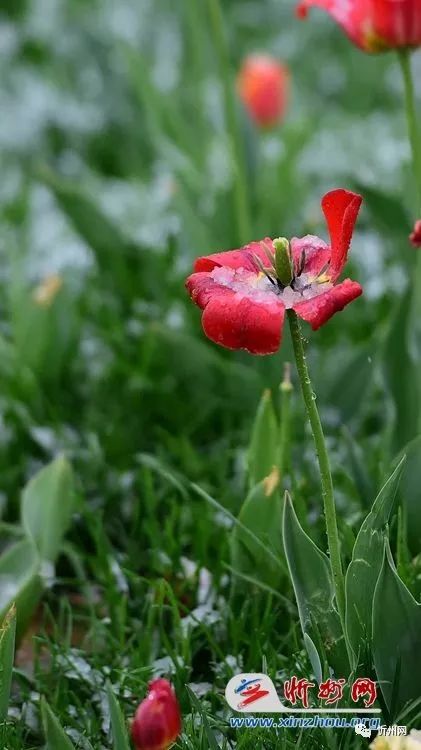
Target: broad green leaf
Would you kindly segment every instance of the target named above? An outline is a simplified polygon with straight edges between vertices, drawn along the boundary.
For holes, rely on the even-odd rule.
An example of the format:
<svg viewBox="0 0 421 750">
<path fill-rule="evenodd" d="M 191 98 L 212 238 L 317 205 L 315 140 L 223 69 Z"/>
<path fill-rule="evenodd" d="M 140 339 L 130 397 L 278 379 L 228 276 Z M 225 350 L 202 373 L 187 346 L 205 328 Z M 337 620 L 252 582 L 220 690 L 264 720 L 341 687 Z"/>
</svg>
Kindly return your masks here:
<svg viewBox="0 0 421 750">
<path fill-rule="evenodd" d="M 318 652 L 314 643 L 306 631 L 304 634 L 304 642 L 313 670 L 316 680 L 320 684 L 323 678 L 323 674 L 321 662 Z"/>
<path fill-rule="evenodd" d="M 21 513 L 23 526 L 29 538 L 33 540 L 42 559 L 54 562 L 60 550 L 63 538 L 69 525 L 74 508 L 74 492 L 72 471 L 69 462 L 63 457 L 59 457 L 50 464 L 39 471 L 29 482 L 23 491 Z"/>
<path fill-rule="evenodd" d="M 402 710 L 406 703 L 421 695 L 421 604 L 418 604 L 397 574 L 388 543 L 386 543 L 382 566 L 374 594 L 373 615 L 373 649 L 374 663 L 378 680 L 386 703 L 393 717 Z"/>
<path fill-rule="evenodd" d="M 32 541 L 24 540 L 13 545 L 0 556 L 0 621 L 4 618 L 14 603 L 16 603 L 18 635 L 24 631 L 42 595 L 43 586 L 40 574 L 40 560 Z"/>
<path fill-rule="evenodd" d="M 379 493 L 373 504 L 372 509 L 362 524 L 355 543 L 351 561 L 346 576 L 346 619 L 347 637 L 356 658 L 360 657 L 365 663 L 369 660 L 369 653 L 371 646 L 371 638 L 373 595 L 383 561 L 384 540 L 385 530 L 390 518 L 395 502 L 399 483 L 406 459 L 402 458 L 400 462 Z"/>
<path fill-rule="evenodd" d="M 0 724 L 5 721 L 7 717 L 10 694 L 15 648 L 16 620 L 16 607 L 12 606 L 0 627 Z"/>
<path fill-rule="evenodd" d="M 46 750 L 75 750 L 73 743 L 71 741 L 60 724 L 57 718 L 52 711 L 45 698 L 41 698 L 41 711 L 42 721 L 46 742 Z"/>
<path fill-rule="evenodd" d="M 271 391 L 267 388 L 263 393 L 257 411 L 252 431 L 248 455 L 249 485 L 253 487 L 270 474 L 272 470 L 277 464 L 279 449 L 279 430 L 272 399 Z"/>
<path fill-rule="evenodd" d="M 126 723 L 110 683 L 107 683 L 107 690 L 108 701 L 111 723 L 111 728 L 113 740 L 113 746 L 114 750 L 130 750 L 130 746 L 128 738 Z"/>
<path fill-rule="evenodd" d="M 403 470 L 398 494 L 406 513 L 407 529 L 409 546 L 415 555 L 419 553 L 421 549 L 421 436 L 418 436 L 403 448 L 393 463 L 394 465 L 401 460 L 402 456 L 406 456 L 406 461 Z"/>
<path fill-rule="evenodd" d="M 302 632 L 308 634 L 319 652 L 324 652 L 328 663 L 337 674 L 345 674 L 350 670 L 339 615 L 334 605 L 334 587 L 328 558 L 314 543 L 302 528 L 295 513 L 291 499 L 286 492 L 283 522 L 283 536 L 285 553 L 298 607 Z"/>
<path fill-rule="evenodd" d="M 279 471 L 275 468 L 266 478 L 251 489 L 239 513 L 238 519 L 239 523 L 234 526 L 230 542 L 232 566 L 236 572 L 245 576 L 251 576 L 276 589 L 279 584 L 281 573 L 280 567 L 267 556 L 266 549 L 270 549 L 277 559 L 282 560 L 283 556 L 282 543 L 282 503 L 279 491 Z M 246 529 L 250 530 L 253 534 L 248 534 Z M 256 542 L 256 536 L 260 543 Z"/>
</svg>

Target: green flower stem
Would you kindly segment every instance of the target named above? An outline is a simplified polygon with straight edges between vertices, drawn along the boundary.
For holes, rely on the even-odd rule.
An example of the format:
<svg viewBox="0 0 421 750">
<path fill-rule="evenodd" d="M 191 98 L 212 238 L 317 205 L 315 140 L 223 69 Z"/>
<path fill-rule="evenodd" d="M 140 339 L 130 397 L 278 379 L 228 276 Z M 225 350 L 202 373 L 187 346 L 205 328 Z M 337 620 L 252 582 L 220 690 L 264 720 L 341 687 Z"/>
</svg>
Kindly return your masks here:
<svg viewBox="0 0 421 750">
<path fill-rule="evenodd" d="M 290 372 L 291 366 L 288 361 L 284 366 L 284 377 L 280 385 L 281 403 L 281 416 L 280 438 L 279 461 L 279 469 L 282 482 L 289 468 L 290 460 L 290 438 L 291 416 L 291 398 L 293 387 L 291 381 L 291 377 Z"/>
<path fill-rule="evenodd" d="M 341 562 L 340 549 L 331 472 L 324 434 L 313 391 L 306 360 L 300 324 L 297 316 L 293 309 L 287 310 L 297 369 L 304 400 L 315 443 L 320 472 L 324 510 L 327 533 L 330 562 L 334 584 L 338 610 L 345 635 L 345 593 L 344 580 Z"/>
<path fill-rule="evenodd" d="M 400 50 L 398 55 L 404 81 L 406 114 L 407 121 L 412 153 L 412 161 L 417 193 L 417 212 L 421 210 L 421 141 L 416 112 L 414 86 L 411 65 L 410 50 Z"/>
<path fill-rule="evenodd" d="M 224 97 L 224 103 L 230 147 L 234 170 L 234 194 L 235 212 L 240 243 L 245 244 L 250 241 L 251 231 L 247 182 L 244 167 L 244 156 L 236 109 L 235 91 L 230 68 L 229 53 L 220 0 L 208 0 L 209 11 L 214 45 L 218 57 Z"/>
</svg>

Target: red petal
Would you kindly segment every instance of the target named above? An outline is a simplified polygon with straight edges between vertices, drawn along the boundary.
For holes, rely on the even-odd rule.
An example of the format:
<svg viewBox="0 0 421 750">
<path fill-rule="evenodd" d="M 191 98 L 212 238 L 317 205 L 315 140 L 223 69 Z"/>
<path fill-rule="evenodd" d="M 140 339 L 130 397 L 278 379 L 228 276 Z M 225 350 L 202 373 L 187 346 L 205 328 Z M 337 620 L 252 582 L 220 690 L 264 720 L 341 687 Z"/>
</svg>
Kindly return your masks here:
<svg viewBox="0 0 421 750">
<path fill-rule="evenodd" d="M 417 220 L 415 223 L 414 228 L 412 232 L 409 237 L 409 239 L 411 243 L 414 247 L 419 248 L 421 247 L 421 220 Z"/>
<path fill-rule="evenodd" d="M 209 273 L 203 272 L 191 274 L 186 280 L 185 284 L 192 300 L 203 310 L 210 300 L 213 295 L 221 296 L 231 296 L 236 292 L 228 287 L 219 284 L 213 280 Z"/>
<path fill-rule="evenodd" d="M 299 18 L 306 18 L 310 7 L 318 7 L 326 11 L 344 30 L 355 44 L 368 51 L 368 46 L 366 38 L 372 27 L 372 16 L 370 0 L 351 0 L 346 3 L 341 0 L 301 0 L 296 8 L 296 13 Z"/>
<path fill-rule="evenodd" d="M 304 272 L 317 276 L 324 268 L 330 260 L 331 251 L 324 241 L 317 237 L 312 235 L 308 235 L 302 238 L 292 238 L 291 242 L 291 246 L 295 270 L 297 274 L 299 272 L 302 254 L 305 253 L 305 263 Z"/>
<path fill-rule="evenodd" d="M 255 303 L 249 298 L 234 294 L 230 297 L 213 296 L 205 308 L 202 319 L 202 323 L 205 334 L 214 342 L 230 349 L 244 349 L 253 354 L 266 355 L 277 351 L 281 343 L 283 322 L 285 313 L 284 305 L 277 299 L 268 304 Z"/>
<path fill-rule="evenodd" d="M 348 304 L 362 294 L 362 287 L 356 282 L 346 278 L 346 280 L 327 291 L 313 298 L 295 305 L 293 307 L 298 316 L 310 324 L 313 330 L 316 330 L 329 320 L 335 313 L 341 310 Z"/>
<path fill-rule="evenodd" d="M 362 197 L 352 192 L 340 189 L 327 193 L 323 198 L 321 203 L 322 209 L 326 219 L 330 237 L 331 250 L 330 273 L 333 282 L 336 280 L 340 274 L 345 264 L 356 220 L 362 201 Z"/>
<path fill-rule="evenodd" d="M 208 256 L 199 257 L 194 264 L 194 272 L 212 271 L 216 267 L 221 267 L 225 266 L 234 269 L 242 268 L 256 272 L 256 266 L 253 260 L 253 255 L 257 255 L 265 266 L 269 268 L 270 264 L 264 249 L 265 245 L 272 253 L 273 249 L 272 239 L 266 238 L 257 242 L 253 242 L 237 250 L 233 250 L 219 253 L 212 254 Z"/>
</svg>

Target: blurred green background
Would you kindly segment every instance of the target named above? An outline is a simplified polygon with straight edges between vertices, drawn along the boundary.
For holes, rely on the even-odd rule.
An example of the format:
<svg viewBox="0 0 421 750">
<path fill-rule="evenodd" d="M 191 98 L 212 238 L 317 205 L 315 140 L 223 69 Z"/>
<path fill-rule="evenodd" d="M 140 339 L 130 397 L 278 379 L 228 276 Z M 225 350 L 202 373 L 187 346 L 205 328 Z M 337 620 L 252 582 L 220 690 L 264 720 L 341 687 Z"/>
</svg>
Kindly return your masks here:
<svg viewBox="0 0 421 750">
<path fill-rule="evenodd" d="M 324 191 L 340 186 L 361 192 L 365 200 L 352 246 L 349 275 L 362 283 L 365 295 L 310 338 L 309 358 L 332 453 L 339 511 L 349 527 L 365 513 L 393 456 L 417 431 L 411 421 L 411 391 L 406 391 L 405 406 L 399 405 L 394 387 L 404 365 L 402 326 L 390 334 L 391 313 L 405 295 L 415 256 L 407 240 L 415 211 L 400 75 L 394 55 L 368 56 L 355 49 L 325 14 L 315 11 L 306 23 L 297 21 L 291 0 L 224 0 L 220 18 L 215 0 L 4 0 L 0 4 L 0 306 L 0 452 L 2 547 L 9 543 L 19 516 L 20 489 L 35 471 L 64 451 L 75 469 L 79 506 L 65 555 L 60 560 L 46 600 L 54 624 L 70 615 L 102 648 L 94 669 L 114 669 L 129 711 L 154 662 L 170 652 L 166 639 L 145 644 L 150 625 L 151 586 L 174 580 L 175 595 L 190 611 L 200 570 L 212 571 L 215 603 L 226 587 L 227 519 L 189 490 L 188 481 L 196 482 L 236 514 L 244 498 L 248 437 L 262 389 L 272 387 L 276 400 L 283 362 L 292 358 L 288 339 L 278 355 L 263 358 L 223 351 L 204 338 L 198 312 L 183 287 L 196 256 L 234 247 L 263 236 L 326 234 L 319 204 Z M 39 725 L 27 718 L 32 693 L 55 690 L 55 711 L 96 747 L 103 737 L 100 702 L 79 721 L 65 708 L 75 687 L 61 660 L 75 648 L 71 637 L 66 645 L 49 630 L 40 639 L 54 657 L 47 668 L 39 660 L 30 685 L 21 677 L 14 713 L 23 720 L 7 739 L 11 748 L 39 747 Z M 258 50 L 270 53 L 289 66 L 292 92 L 285 121 L 269 132 L 257 131 L 235 96 L 235 76 L 245 56 Z M 277 653 L 291 626 L 268 625 L 258 644 L 228 633 L 221 609 L 200 629 L 177 666 L 177 680 L 212 683 L 230 673 L 214 667 L 221 657 L 206 628 L 222 628 L 214 637 L 223 654 L 250 654 L 255 669 L 263 655 Z M 316 466 L 299 399 L 294 397 L 292 421 L 294 484 L 308 509 L 308 522 L 324 546 Z M 233 124 L 247 209 L 242 226 L 235 208 L 236 174 L 230 147 Z M 186 575 L 186 559 L 195 561 L 195 584 Z M 343 531 L 345 554 L 352 549 L 353 533 Z M 378 364 L 387 349 L 391 352 L 386 374 Z M 421 79 L 421 57 L 414 55 L 415 78 Z M 90 694 L 89 683 L 79 688 L 82 703 Z M 54 669 L 67 676 L 56 690 Z M 295 655 L 300 647 L 294 638 L 286 650 Z M 280 634 L 270 643 L 272 628 L 280 627 Z M 82 589 L 81 601 L 68 605 Z M 404 408 L 407 420 L 395 420 Z"/>
</svg>

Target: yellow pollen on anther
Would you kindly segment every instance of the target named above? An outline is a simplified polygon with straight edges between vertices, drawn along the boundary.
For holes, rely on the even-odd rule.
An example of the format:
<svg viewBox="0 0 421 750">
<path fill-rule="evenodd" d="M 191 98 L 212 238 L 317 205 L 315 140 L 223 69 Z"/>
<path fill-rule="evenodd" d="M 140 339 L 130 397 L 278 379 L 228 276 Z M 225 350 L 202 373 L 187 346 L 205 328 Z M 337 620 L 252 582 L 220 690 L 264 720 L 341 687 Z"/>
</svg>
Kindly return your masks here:
<svg viewBox="0 0 421 750">
<path fill-rule="evenodd" d="M 322 274 L 314 278 L 314 281 L 317 283 L 322 284 L 330 281 L 330 277 L 325 273 L 326 274 Z"/>
</svg>

